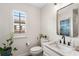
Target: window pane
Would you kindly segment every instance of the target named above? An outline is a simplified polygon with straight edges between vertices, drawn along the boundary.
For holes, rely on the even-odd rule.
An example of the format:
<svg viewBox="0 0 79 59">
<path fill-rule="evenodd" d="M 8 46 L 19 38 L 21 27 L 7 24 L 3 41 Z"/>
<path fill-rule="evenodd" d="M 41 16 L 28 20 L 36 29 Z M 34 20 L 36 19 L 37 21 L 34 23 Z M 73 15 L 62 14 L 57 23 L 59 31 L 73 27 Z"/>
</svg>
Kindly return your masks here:
<svg viewBox="0 0 79 59">
<path fill-rule="evenodd" d="M 20 26 L 18 25 L 14 25 L 14 31 L 15 33 L 19 33 Z"/>
<path fill-rule="evenodd" d="M 14 32 L 17 33 L 25 33 L 25 24 L 26 16 L 24 12 L 14 10 L 13 13 L 14 25 Z M 24 24 L 24 25 L 23 26 L 23 24 Z"/>
</svg>

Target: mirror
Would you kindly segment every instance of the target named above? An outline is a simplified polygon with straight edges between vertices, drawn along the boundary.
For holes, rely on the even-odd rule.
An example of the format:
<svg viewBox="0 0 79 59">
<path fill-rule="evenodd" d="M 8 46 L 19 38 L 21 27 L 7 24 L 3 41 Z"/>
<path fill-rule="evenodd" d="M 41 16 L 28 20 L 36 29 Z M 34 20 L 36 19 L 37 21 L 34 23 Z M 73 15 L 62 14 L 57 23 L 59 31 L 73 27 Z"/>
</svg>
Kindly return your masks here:
<svg viewBox="0 0 79 59">
<path fill-rule="evenodd" d="M 77 37 L 78 35 L 78 30 L 79 26 L 78 28 L 79 20 L 79 4 L 77 3 L 72 3 L 58 10 L 57 11 L 57 34 L 59 35 L 63 35 L 71 37 Z"/>
</svg>

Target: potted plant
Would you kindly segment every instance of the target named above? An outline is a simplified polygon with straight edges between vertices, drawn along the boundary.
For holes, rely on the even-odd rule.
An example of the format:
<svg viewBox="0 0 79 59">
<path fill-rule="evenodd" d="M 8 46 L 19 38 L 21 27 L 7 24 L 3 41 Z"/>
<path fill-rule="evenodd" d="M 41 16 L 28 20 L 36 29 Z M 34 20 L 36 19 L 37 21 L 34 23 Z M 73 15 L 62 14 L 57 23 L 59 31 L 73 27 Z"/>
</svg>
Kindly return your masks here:
<svg viewBox="0 0 79 59">
<path fill-rule="evenodd" d="M 1 56 L 11 56 L 12 54 L 12 50 L 15 51 L 18 49 L 16 47 L 12 48 L 13 40 L 13 34 L 9 34 L 11 35 L 10 38 L 9 37 L 6 41 L 6 43 L 2 43 L 4 47 L 0 47 L 0 52 Z"/>
<path fill-rule="evenodd" d="M 47 36 L 47 35 L 40 34 L 40 39 L 43 38 L 45 38 L 46 40 Z"/>
</svg>

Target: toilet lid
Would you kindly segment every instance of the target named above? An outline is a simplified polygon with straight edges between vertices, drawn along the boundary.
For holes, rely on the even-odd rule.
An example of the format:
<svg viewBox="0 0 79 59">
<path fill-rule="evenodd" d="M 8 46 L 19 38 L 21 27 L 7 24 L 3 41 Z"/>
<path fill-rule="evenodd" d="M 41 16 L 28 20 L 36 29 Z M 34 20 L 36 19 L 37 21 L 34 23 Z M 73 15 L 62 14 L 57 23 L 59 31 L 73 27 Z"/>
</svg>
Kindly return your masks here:
<svg viewBox="0 0 79 59">
<path fill-rule="evenodd" d="M 39 46 L 37 46 L 32 48 L 31 47 L 31 51 L 39 51 L 43 49 Z"/>
</svg>

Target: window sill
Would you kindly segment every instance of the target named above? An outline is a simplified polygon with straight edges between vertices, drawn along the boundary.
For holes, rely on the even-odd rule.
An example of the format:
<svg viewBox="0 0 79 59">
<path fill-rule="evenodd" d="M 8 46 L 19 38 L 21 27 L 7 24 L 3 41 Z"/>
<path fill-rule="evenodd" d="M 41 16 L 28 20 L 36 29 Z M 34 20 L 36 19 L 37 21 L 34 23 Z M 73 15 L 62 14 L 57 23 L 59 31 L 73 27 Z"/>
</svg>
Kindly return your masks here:
<svg viewBox="0 0 79 59">
<path fill-rule="evenodd" d="M 14 36 L 14 40 L 15 39 L 27 38 L 25 34 L 17 34 L 19 35 L 15 34 Z"/>
</svg>

